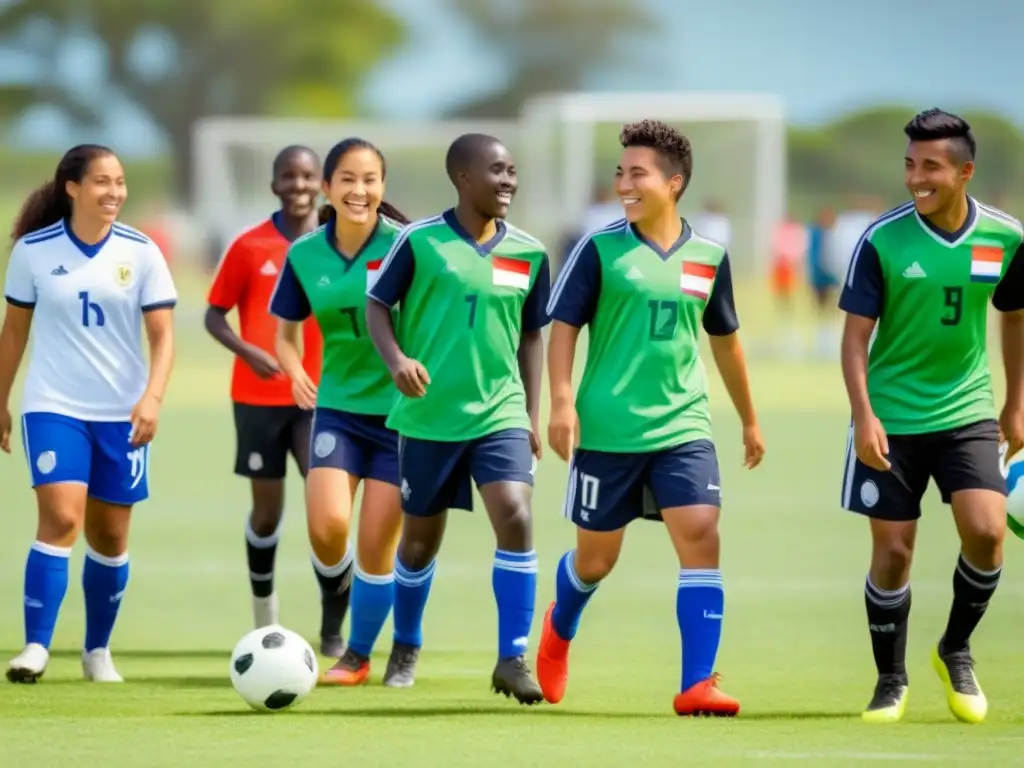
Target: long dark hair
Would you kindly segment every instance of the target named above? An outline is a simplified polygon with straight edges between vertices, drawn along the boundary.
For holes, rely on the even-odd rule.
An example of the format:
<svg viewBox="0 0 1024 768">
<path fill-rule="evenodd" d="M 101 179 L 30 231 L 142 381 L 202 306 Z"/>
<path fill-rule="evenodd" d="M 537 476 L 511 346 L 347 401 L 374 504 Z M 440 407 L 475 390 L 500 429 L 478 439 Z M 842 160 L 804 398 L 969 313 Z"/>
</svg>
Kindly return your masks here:
<svg viewBox="0 0 1024 768">
<path fill-rule="evenodd" d="M 386 178 L 387 167 L 385 158 L 380 149 L 367 140 L 356 137 L 349 137 L 334 145 L 328 153 L 323 163 L 323 180 L 329 185 L 335 171 L 342 160 L 349 152 L 358 149 L 367 149 L 373 151 L 379 158 L 381 165 L 382 181 Z M 389 202 L 381 200 L 377 213 L 402 225 L 409 224 L 411 220 Z M 319 224 L 324 224 L 336 213 L 332 204 L 328 203 L 320 207 L 318 212 Z"/>
<path fill-rule="evenodd" d="M 25 235 L 52 225 L 71 215 L 72 203 L 66 192 L 66 183 L 71 182 L 80 183 L 85 176 L 93 160 L 99 157 L 115 154 L 110 148 L 95 144 L 83 144 L 71 148 L 63 156 L 57 166 L 52 180 L 48 181 L 29 194 L 15 220 L 12 232 L 12 239 L 16 241 Z"/>
</svg>

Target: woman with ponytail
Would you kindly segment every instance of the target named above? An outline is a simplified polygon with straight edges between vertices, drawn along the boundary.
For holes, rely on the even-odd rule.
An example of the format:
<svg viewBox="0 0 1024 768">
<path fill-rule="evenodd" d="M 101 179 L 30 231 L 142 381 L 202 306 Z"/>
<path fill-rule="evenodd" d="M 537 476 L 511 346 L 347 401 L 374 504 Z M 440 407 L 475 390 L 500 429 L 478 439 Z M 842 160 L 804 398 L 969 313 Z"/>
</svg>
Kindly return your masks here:
<svg viewBox="0 0 1024 768">
<path fill-rule="evenodd" d="M 351 625 L 347 648 L 335 666 L 323 675 L 322 683 L 347 686 L 363 684 L 369 678 L 369 656 L 391 608 L 394 594 L 393 564 L 402 520 L 396 433 L 384 425 L 397 392 L 365 329 L 366 294 L 401 227 L 409 220 L 384 200 L 386 165 L 382 153 L 368 141 L 352 137 L 335 145 L 325 157 L 322 189 L 329 203 L 320 209 L 322 227 L 293 243 L 271 300 L 270 311 L 280 318 L 276 351 L 282 369 L 291 379 L 296 403 L 314 411 L 310 462 L 306 485 L 307 520 L 314 568 L 325 604 L 350 593 Z M 303 367 L 297 340 L 302 322 L 311 315 L 318 321 L 324 340 L 323 369 L 318 387 Z M 355 492 L 361 481 L 363 488 L 358 541 L 354 551 L 349 540 Z M 394 678 L 390 661 L 383 684 L 402 684 Z"/>
<path fill-rule="evenodd" d="M 53 179 L 29 195 L 13 227 L 14 245 L 7 270 L 5 292 L 8 307 L 0 334 L 0 448 L 9 454 L 12 422 L 8 405 L 11 389 L 32 329 L 34 340 L 22 400 L 22 436 L 37 500 L 37 530 L 26 564 L 23 596 L 26 646 L 8 665 L 7 678 L 12 682 L 34 683 L 46 670 L 53 632 L 69 579 L 69 555 L 83 529 L 87 547 L 82 579 L 86 625 L 81 664 L 87 681 L 121 682 L 109 653 L 109 643 L 128 580 L 127 540 L 132 506 L 148 498 L 149 445 L 154 435 L 173 360 L 172 310 L 177 296 L 167 264 L 158 247 L 146 235 L 115 221 L 127 195 L 123 168 L 111 149 L 91 144 L 72 147 L 59 162 Z M 142 348 L 143 325 L 151 354 L 148 369 Z"/>
</svg>

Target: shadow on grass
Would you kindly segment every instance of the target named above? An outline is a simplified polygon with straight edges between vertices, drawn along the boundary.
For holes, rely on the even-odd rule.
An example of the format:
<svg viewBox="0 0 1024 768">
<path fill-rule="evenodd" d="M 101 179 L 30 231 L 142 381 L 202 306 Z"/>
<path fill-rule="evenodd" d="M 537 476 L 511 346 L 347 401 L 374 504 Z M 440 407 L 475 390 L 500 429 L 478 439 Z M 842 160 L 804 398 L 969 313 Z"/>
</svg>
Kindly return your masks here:
<svg viewBox="0 0 1024 768">
<path fill-rule="evenodd" d="M 134 660 L 161 660 L 172 661 L 177 659 L 182 661 L 195 660 L 217 660 L 227 662 L 230 658 L 230 650 L 219 649 L 215 650 L 205 650 L 201 649 L 191 650 L 136 650 L 115 648 L 113 652 L 115 661 L 123 659 Z M 79 659 L 81 655 L 81 649 L 51 649 L 50 654 L 51 658 L 64 659 Z M 19 650 L 8 652 L 12 655 L 19 654 Z"/>
</svg>

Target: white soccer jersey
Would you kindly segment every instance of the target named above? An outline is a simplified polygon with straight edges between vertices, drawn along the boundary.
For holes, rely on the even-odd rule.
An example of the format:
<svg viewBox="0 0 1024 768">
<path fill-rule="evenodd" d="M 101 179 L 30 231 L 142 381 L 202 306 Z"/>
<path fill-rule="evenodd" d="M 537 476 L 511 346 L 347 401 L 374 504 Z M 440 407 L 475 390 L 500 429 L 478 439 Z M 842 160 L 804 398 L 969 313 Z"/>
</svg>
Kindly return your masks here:
<svg viewBox="0 0 1024 768">
<path fill-rule="evenodd" d="M 34 308 L 31 351 L 23 399 L 22 413 L 40 412 L 55 413 L 87 421 L 122 421 L 130 418 L 131 410 L 145 390 L 149 374 L 142 347 L 142 312 L 176 305 L 177 294 L 166 262 L 158 247 L 144 234 L 116 222 L 104 242 L 91 246 L 80 242 L 63 222 L 21 237 L 11 254 L 4 287 L 7 301 L 18 307 Z"/>
</svg>

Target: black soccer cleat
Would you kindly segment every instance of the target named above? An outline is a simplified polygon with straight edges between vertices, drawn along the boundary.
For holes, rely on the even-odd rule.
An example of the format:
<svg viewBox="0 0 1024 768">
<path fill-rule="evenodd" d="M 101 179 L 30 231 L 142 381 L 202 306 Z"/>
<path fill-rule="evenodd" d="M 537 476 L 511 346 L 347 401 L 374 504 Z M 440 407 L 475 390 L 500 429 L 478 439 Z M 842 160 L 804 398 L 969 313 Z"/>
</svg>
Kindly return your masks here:
<svg viewBox="0 0 1024 768">
<path fill-rule="evenodd" d="M 503 694 L 506 698 L 512 696 L 521 704 L 531 705 L 539 703 L 543 700 L 543 694 L 538 684 L 533 678 L 529 667 L 523 655 L 499 660 L 492 674 L 492 689 L 495 693 Z"/>
<path fill-rule="evenodd" d="M 388 687 L 401 688 L 408 688 L 414 686 L 416 669 L 420 648 L 395 641 L 387 665 L 383 680 L 383 684 Z"/>
<path fill-rule="evenodd" d="M 867 707 L 862 714 L 862 719 L 868 722 L 881 723 L 887 723 L 898 722 L 905 714 L 908 683 L 906 675 L 892 674 L 879 675 L 872 698 Z"/>
</svg>

